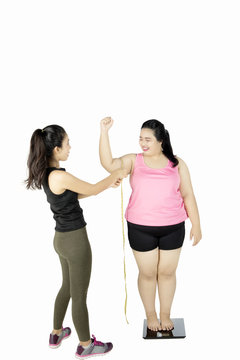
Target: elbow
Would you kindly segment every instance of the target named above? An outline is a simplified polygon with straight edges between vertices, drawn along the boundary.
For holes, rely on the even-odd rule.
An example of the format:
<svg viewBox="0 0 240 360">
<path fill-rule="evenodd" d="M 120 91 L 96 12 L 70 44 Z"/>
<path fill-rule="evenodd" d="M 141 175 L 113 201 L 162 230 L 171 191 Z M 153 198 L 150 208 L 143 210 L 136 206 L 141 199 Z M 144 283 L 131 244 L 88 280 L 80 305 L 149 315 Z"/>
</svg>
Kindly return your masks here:
<svg viewBox="0 0 240 360">
<path fill-rule="evenodd" d="M 104 163 L 101 158 L 100 156 L 100 163 L 102 166 L 103 167 L 104 167 Z"/>
<path fill-rule="evenodd" d="M 113 161 L 109 163 L 107 163 L 103 161 L 100 159 L 100 162 L 102 166 L 107 172 L 111 173 L 112 170 L 111 170 L 113 162 Z"/>
<path fill-rule="evenodd" d="M 110 165 L 105 166 L 107 165 L 102 165 L 105 170 L 109 173 L 111 173 L 111 165 L 109 166 Z"/>
</svg>

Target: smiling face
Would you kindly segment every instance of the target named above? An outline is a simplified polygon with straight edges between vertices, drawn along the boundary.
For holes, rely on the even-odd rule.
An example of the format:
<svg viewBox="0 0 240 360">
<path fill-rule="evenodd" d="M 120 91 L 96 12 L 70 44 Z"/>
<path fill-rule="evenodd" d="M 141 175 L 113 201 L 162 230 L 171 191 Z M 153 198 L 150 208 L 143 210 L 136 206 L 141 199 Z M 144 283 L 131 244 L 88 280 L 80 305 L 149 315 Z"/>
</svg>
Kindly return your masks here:
<svg viewBox="0 0 240 360">
<path fill-rule="evenodd" d="M 154 134 L 153 130 L 147 128 L 143 128 L 140 133 L 139 144 L 143 151 L 145 153 L 148 155 L 157 155 L 161 153 L 162 153 L 161 146 L 162 142 L 158 142 Z"/>
</svg>

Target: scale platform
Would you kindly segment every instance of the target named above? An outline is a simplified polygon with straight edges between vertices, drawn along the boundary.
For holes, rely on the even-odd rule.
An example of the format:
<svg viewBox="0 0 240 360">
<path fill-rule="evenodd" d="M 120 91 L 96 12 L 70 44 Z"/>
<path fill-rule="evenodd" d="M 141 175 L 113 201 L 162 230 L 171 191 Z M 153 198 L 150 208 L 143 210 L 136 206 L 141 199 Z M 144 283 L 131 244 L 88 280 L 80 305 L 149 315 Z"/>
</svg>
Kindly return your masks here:
<svg viewBox="0 0 240 360">
<path fill-rule="evenodd" d="M 150 330 L 147 326 L 147 319 L 144 319 L 143 328 L 143 338 L 146 339 L 168 339 L 185 338 L 186 336 L 185 330 L 184 319 L 182 318 L 173 318 L 175 319 L 171 319 L 174 325 L 174 329 L 173 329 L 169 331 L 156 331 Z"/>
</svg>

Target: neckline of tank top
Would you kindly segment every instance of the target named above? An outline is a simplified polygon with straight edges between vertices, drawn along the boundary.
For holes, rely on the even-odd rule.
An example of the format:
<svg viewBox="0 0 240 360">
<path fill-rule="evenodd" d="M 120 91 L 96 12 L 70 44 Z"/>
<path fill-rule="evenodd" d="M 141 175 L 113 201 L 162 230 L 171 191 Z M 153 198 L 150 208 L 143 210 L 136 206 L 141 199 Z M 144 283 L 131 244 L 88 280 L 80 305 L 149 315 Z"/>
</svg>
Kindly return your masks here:
<svg viewBox="0 0 240 360">
<path fill-rule="evenodd" d="M 140 154 L 142 158 L 143 165 L 149 169 L 154 170 L 161 170 L 165 169 L 169 166 L 170 162 L 169 158 L 168 161 L 168 162 L 166 166 L 162 168 L 152 168 L 145 164 L 144 157 L 143 153 L 140 153 Z"/>
<path fill-rule="evenodd" d="M 53 167 L 48 167 L 48 169 L 54 169 L 61 170 L 65 170 L 65 168 L 59 167 L 61 168 Z"/>
</svg>

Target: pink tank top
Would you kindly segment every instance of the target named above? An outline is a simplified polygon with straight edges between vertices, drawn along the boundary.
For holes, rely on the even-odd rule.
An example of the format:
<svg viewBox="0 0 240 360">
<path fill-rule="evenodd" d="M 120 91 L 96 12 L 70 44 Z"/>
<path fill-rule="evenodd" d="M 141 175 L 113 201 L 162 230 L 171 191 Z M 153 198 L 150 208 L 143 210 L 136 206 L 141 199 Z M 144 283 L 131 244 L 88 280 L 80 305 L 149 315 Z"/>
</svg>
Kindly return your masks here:
<svg viewBox="0 0 240 360">
<path fill-rule="evenodd" d="M 180 182 L 180 177 L 178 171 L 178 166 L 172 167 L 173 163 L 169 160 L 167 166 L 161 169 L 154 169 L 147 166 L 144 162 L 143 154 L 141 153 L 136 155 L 134 169 L 130 179 L 130 183 L 132 190 L 128 205 L 125 212 L 125 216 L 126 220 L 132 223 L 149 226 L 161 226 L 177 224 L 187 219 L 188 217 L 179 188 Z"/>
</svg>

